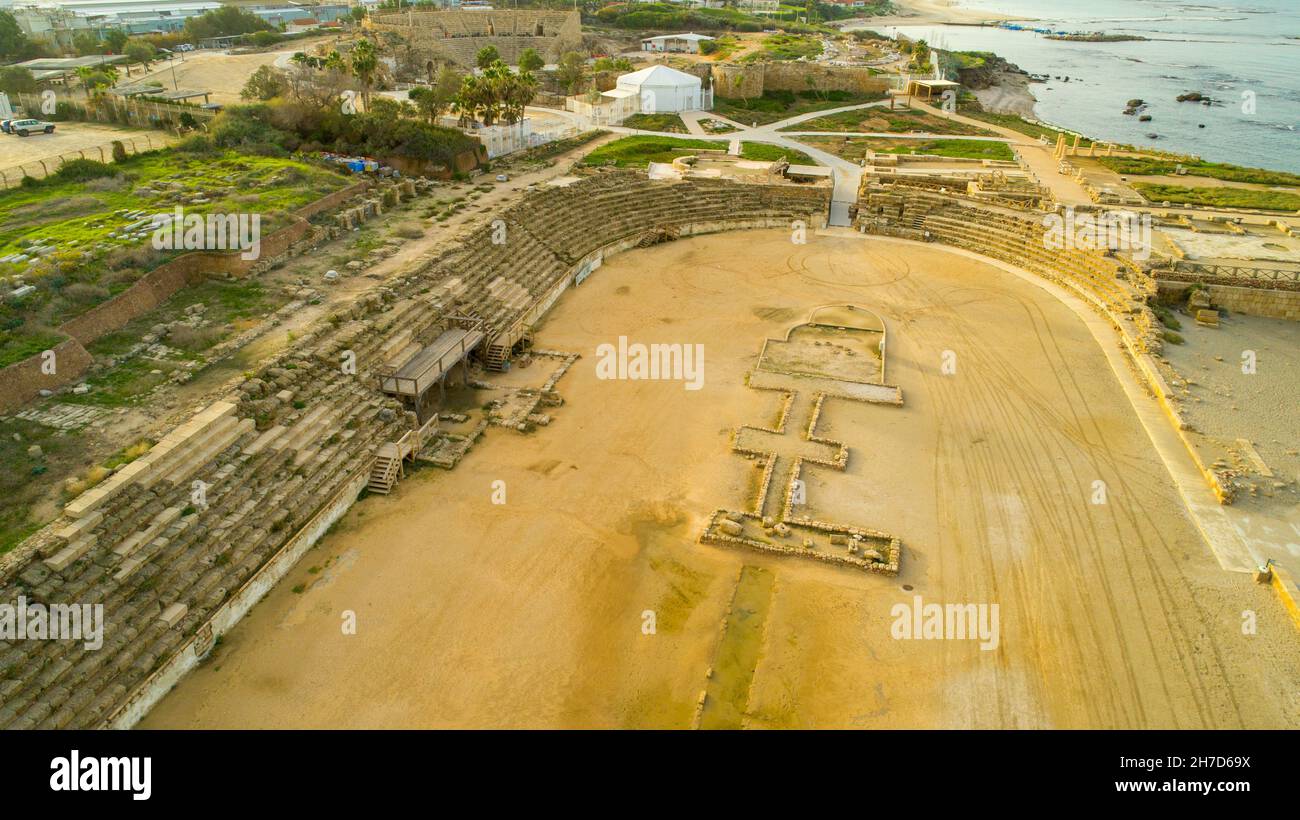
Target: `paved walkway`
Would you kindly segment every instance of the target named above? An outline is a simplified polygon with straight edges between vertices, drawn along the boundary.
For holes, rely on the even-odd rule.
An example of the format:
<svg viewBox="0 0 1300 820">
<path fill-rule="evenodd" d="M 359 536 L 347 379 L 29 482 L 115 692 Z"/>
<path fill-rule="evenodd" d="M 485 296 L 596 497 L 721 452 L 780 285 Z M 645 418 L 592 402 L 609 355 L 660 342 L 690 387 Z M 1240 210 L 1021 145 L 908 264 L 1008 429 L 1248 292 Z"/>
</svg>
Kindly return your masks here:
<svg viewBox="0 0 1300 820">
<path fill-rule="evenodd" d="M 1092 201 L 1081 184 L 1059 172 L 1059 162 L 1053 155 L 1054 146 L 1042 144 L 1035 138 L 1014 130 L 943 110 L 913 99 L 910 105 L 917 110 L 954 121 L 982 128 L 1007 138 L 1016 152 L 1029 167 L 1039 183 L 1049 188 L 1057 200 L 1065 205 L 1091 205 Z"/>
<path fill-rule="evenodd" d="M 1009 144 L 1028 166 L 1038 182 L 1048 187 L 1059 201 L 1067 205 L 1091 204 L 1091 200 L 1081 184 L 1059 173 L 1051 146 L 1044 146 L 1038 140 L 1023 133 L 950 112 L 913 100 L 909 104 L 916 110 L 990 131 L 994 136 L 949 135 L 924 133 L 781 131 L 807 121 L 843 112 L 888 106 L 889 99 L 808 112 L 767 124 L 749 126 L 708 111 L 685 112 L 680 115 L 690 134 L 648 131 L 619 126 L 606 129 L 620 134 L 702 139 L 728 143 L 737 140 L 775 145 L 804 153 L 820 164 L 832 169 L 833 185 L 832 204 L 828 224 L 832 226 L 849 226 L 848 210 L 857 197 L 863 172 L 861 165 L 799 140 L 799 136 L 829 136 L 904 139 L 928 139 L 945 138 L 1003 142 Z M 722 134 L 708 134 L 700 124 L 701 119 L 715 119 L 732 125 L 737 131 Z"/>
</svg>

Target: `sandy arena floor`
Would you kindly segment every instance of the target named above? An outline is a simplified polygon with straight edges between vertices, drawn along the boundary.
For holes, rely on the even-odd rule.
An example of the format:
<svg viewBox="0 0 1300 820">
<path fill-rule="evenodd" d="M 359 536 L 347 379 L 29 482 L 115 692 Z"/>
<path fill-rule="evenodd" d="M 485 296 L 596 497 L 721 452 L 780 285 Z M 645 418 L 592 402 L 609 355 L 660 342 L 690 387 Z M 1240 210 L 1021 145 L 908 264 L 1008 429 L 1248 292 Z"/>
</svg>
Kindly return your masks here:
<svg viewBox="0 0 1300 820">
<path fill-rule="evenodd" d="M 881 240 L 818 236 L 794 247 L 784 231 L 764 231 L 684 240 L 616 256 L 556 306 L 538 335 L 538 345 L 584 354 L 558 387 L 566 399 L 550 426 L 527 436 L 496 429 L 451 473 L 421 470 L 390 496 L 362 502 L 142 724 L 147 727 L 688 727 L 703 690 L 739 692 L 739 723 L 749 727 L 1300 727 L 1300 667 L 1291 626 L 1268 591 L 1220 568 L 1192 525 L 1105 357 L 1081 321 L 1043 290 L 997 269 L 944 251 Z M 902 572 L 895 578 L 701 545 L 695 540 L 714 507 L 741 508 L 753 484 L 754 465 L 728 450 L 733 426 L 770 421 L 777 401 L 742 382 L 766 336 L 779 336 L 817 305 L 853 302 L 880 313 L 889 329 L 888 380 L 903 389 L 903 408 L 828 400 L 819 432 L 845 441 L 851 451 L 846 472 L 808 469 L 808 503 L 820 518 L 886 530 L 903 539 Z M 603 381 L 595 378 L 596 346 L 623 335 L 634 341 L 704 344 L 705 387 L 691 392 L 675 381 Z M 894 640 L 890 608 L 917 595 L 927 603 L 999 604 L 1001 640 L 992 652 L 962 640 Z M 737 629 L 723 639 L 722 620 L 735 592 Z M 1244 610 L 1258 612 L 1258 633 L 1242 634 Z M 1107 482 L 1107 504 L 1090 504 L 1096 479 Z M 940 373 L 945 350 L 956 354 L 956 374 Z M 506 482 L 506 504 L 491 503 L 496 480 Z M 356 612 L 356 635 L 343 635 L 345 611 Z M 646 610 L 655 612 L 656 634 L 641 631 Z"/>
</svg>

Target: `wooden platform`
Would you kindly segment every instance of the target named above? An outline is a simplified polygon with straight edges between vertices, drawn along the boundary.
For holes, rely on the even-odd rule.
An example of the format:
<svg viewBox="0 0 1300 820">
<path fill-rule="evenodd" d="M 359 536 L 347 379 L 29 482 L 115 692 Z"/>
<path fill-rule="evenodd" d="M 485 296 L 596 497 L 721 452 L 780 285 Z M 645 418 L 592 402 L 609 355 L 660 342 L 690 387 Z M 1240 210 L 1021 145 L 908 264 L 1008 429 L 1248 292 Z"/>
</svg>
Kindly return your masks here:
<svg viewBox="0 0 1300 820">
<path fill-rule="evenodd" d="M 481 330 L 473 329 L 454 328 L 445 331 L 433 342 L 419 351 L 393 374 L 381 378 L 381 388 L 383 392 L 393 395 L 419 397 L 436 384 L 453 367 L 468 356 L 484 339 L 485 335 Z"/>
</svg>

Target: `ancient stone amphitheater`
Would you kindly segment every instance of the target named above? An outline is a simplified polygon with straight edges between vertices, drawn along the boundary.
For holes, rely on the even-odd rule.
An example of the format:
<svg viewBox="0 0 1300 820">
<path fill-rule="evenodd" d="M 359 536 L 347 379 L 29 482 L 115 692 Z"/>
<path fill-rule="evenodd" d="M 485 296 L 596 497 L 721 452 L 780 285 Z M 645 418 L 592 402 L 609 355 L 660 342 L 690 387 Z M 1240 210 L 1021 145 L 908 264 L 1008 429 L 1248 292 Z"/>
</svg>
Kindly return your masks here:
<svg viewBox="0 0 1300 820">
<path fill-rule="evenodd" d="M 579 12 L 544 10 L 480 10 L 470 11 L 409 9 L 405 11 L 372 15 L 367 22 L 368 29 L 376 32 L 387 48 L 408 48 L 412 56 L 431 69 L 437 62 L 452 62 L 465 67 L 473 66 L 478 50 L 486 46 L 494 46 L 506 63 L 515 64 L 524 48 L 533 48 L 548 62 L 556 62 L 562 53 L 578 46 L 582 36 Z"/>
<path fill-rule="evenodd" d="M 866 177 L 861 191 L 855 223 L 858 231 L 914 240 L 943 243 L 996 259 L 1055 282 L 1083 299 L 1114 326 L 1132 356 L 1159 351 L 1155 316 L 1146 303 L 1156 288 L 1155 280 L 1129 258 L 1099 249 L 1051 248 L 1044 240 L 1043 210 L 1026 207 L 1021 200 L 1006 198 L 1001 204 L 984 199 L 968 199 L 938 190 L 938 184 L 926 179 Z M 1051 203 L 1045 200 L 1040 207 L 1051 208 Z"/>
<path fill-rule="evenodd" d="M 434 337 L 454 317 L 472 317 L 485 329 L 487 346 L 506 344 L 524 319 L 532 320 L 604 254 L 690 234 L 744 228 L 824 223 L 830 189 L 717 181 L 652 182 L 632 173 L 612 171 L 530 195 L 423 268 L 370 290 L 344 310 L 310 327 L 291 347 L 223 388 L 220 399 L 162 438 L 149 452 L 70 502 L 59 518 L 0 559 L 0 600 L 54 604 L 103 603 L 106 622 L 103 648 L 88 651 L 80 641 L 0 641 L 0 728 L 127 727 L 139 720 L 348 508 L 370 481 L 381 449 L 420 431 L 413 414 L 379 390 L 379 373 L 404 345 Z M 493 242 L 504 224 L 505 242 Z"/>
</svg>

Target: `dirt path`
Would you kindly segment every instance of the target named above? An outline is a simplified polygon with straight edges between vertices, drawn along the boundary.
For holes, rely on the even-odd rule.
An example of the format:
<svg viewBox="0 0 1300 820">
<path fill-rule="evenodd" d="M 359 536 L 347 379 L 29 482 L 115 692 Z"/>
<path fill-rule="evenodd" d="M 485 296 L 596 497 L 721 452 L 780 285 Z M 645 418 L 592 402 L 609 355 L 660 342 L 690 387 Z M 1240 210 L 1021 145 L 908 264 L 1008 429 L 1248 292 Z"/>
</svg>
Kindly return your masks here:
<svg viewBox="0 0 1300 820">
<path fill-rule="evenodd" d="M 683 240 L 615 257 L 557 305 L 538 335 L 538 344 L 584 354 L 557 387 L 566 400 L 549 427 L 527 436 L 494 429 L 453 473 L 419 472 L 390 497 L 366 499 L 146 720 L 144 726 L 689 726 L 719 649 L 720 625 L 743 565 L 762 567 L 774 574 L 771 596 L 754 605 L 763 626 L 743 726 L 961 727 L 1295 727 L 1300 725 L 1299 666 L 1292 630 L 1268 592 L 1241 575 L 1224 573 L 1199 537 L 1104 356 L 1082 322 L 1046 292 L 1001 270 L 936 248 L 823 236 L 793 247 L 782 230 Z M 820 432 L 852 448 L 847 470 L 807 472 L 809 505 L 826 519 L 887 530 L 904 539 L 902 573 L 896 579 L 700 545 L 695 541 L 711 509 L 742 504 L 752 489 L 753 464 L 729 452 L 731 427 L 770 415 L 771 398 L 742 384 L 765 337 L 779 336 L 813 307 L 854 302 L 881 313 L 890 331 L 889 374 L 906 397 L 903 408 L 836 402 L 825 408 Z M 595 377 L 595 347 L 624 335 L 636 341 L 704 344 L 705 388 L 694 392 L 673 381 L 602 381 Z M 993 651 L 964 640 L 895 640 L 891 609 L 920 595 L 925 602 L 1000 605 L 1000 641 Z M 1258 612 L 1259 634 L 1242 635 L 1241 611 Z M 339 629 L 346 610 L 357 614 L 357 635 Z M 493 481 L 505 481 L 506 504 L 492 504 Z M 956 374 L 941 372 L 945 350 L 956 354 Z M 1106 504 L 1092 504 L 1099 479 L 1107 484 Z M 644 634 L 645 612 L 655 614 L 655 634 Z M 467 392 L 455 400 L 478 405 L 484 396 Z"/>
</svg>

